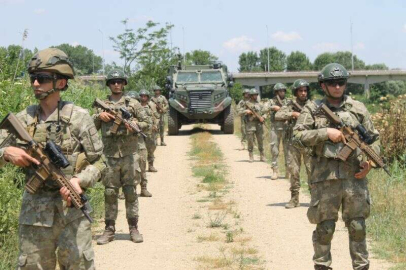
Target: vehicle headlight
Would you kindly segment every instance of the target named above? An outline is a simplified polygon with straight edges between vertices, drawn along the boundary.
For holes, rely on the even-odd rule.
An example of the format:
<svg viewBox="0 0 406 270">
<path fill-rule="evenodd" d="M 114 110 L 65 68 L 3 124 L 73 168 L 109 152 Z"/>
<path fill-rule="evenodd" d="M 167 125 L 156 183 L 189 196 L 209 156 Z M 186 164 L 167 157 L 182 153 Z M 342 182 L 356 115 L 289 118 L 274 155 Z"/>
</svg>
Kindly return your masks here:
<svg viewBox="0 0 406 270">
<path fill-rule="evenodd" d="M 223 94 L 224 93 L 218 93 L 220 94 L 216 94 L 214 97 L 215 100 L 222 98 Z"/>
<path fill-rule="evenodd" d="M 177 98 L 181 100 L 187 101 L 187 96 L 186 95 L 178 94 L 177 93 Z"/>
</svg>

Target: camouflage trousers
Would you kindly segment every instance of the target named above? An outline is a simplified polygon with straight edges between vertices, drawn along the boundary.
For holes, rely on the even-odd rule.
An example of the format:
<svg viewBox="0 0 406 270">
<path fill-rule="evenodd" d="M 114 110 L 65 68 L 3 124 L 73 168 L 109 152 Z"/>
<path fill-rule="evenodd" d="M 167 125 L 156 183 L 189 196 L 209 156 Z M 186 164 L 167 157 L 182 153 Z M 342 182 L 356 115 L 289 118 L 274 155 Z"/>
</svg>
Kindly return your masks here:
<svg viewBox="0 0 406 270">
<path fill-rule="evenodd" d="M 247 123 L 246 126 L 246 135 L 248 143 L 248 150 L 249 152 L 253 152 L 254 146 L 254 141 L 256 137 L 258 145 L 258 149 L 261 153 L 264 151 L 263 144 L 263 132 L 264 134 L 263 128 L 263 124 L 259 123 Z"/>
<path fill-rule="evenodd" d="M 246 130 L 245 116 L 244 116 L 242 117 L 241 118 L 241 142 L 245 142 L 247 141 Z"/>
<path fill-rule="evenodd" d="M 271 167 L 274 168 L 278 168 L 278 164 L 279 150 L 280 144 L 282 141 L 284 154 L 285 164 L 285 168 L 288 169 L 288 141 L 285 137 L 285 130 L 276 130 L 271 128 L 270 135 L 270 139 L 271 143 L 270 143 L 272 159 L 271 157 Z"/>
<path fill-rule="evenodd" d="M 161 142 L 164 140 L 165 124 L 164 118 L 165 114 L 161 114 L 160 116 L 159 127 L 159 131 Z"/>
<path fill-rule="evenodd" d="M 148 181 L 147 179 L 146 168 L 148 152 L 147 149 L 139 149 L 139 153 L 138 151 L 139 157 L 139 165 L 141 172 L 141 177 L 140 182 L 138 181 L 137 180 L 136 185 L 141 184 L 141 185 L 145 184 L 146 185 Z"/>
<path fill-rule="evenodd" d="M 148 135 L 148 136 L 145 140 L 145 142 L 148 154 L 147 157 L 148 162 L 153 162 L 155 158 L 154 153 L 156 149 L 156 140 L 157 134 L 155 133 L 150 134 L 152 135 Z"/>
<path fill-rule="evenodd" d="M 309 187 L 310 189 L 310 179 L 311 165 L 310 163 L 311 159 L 303 149 L 299 149 L 295 147 L 291 144 L 289 142 L 288 151 L 288 159 L 287 163 L 289 167 L 290 177 L 290 191 L 293 193 L 299 193 L 301 184 L 300 181 L 300 169 L 302 161 L 302 159 L 305 166 L 305 167 L 307 175 L 307 179 Z"/>
<path fill-rule="evenodd" d="M 107 169 L 102 181 L 105 188 L 105 220 L 116 220 L 118 213 L 118 200 L 119 188 L 122 187 L 125 198 L 126 215 L 127 219 L 137 217 L 139 208 L 138 199 L 135 189 L 136 183 L 140 181 L 141 177 L 141 171 L 139 165 L 139 156 L 135 154 L 119 158 L 107 157 Z"/>
<path fill-rule="evenodd" d="M 27 225 L 20 225 L 19 230 L 19 253 L 17 269 L 26 270 L 49 269 L 55 269 L 57 261 L 61 270 L 76 270 L 95 269 L 94 264 L 94 252 L 92 246 L 92 241 L 91 224 L 84 216 L 67 224 L 66 225 L 60 215 L 55 210 L 54 223 L 52 227 L 47 227 Z"/>
<path fill-rule="evenodd" d="M 349 249 L 352 260 L 353 269 L 362 269 L 369 264 L 366 237 L 366 230 L 365 219 L 370 215 L 370 202 L 368 188 L 366 179 L 362 180 L 353 178 L 342 180 L 328 180 L 321 182 L 312 183 L 311 196 L 311 202 L 307 213 L 309 221 L 313 224 L 317 224 L 316 230 L 313 233 L 312 239 L 314 248 L 314 253 L 313 260 L 316 265 L 321 265 L 330 266 L 332 262 L 331 249 L 331 242 L 335 229 L 335 223 L 338 219 L 338 210 L 342 207 L 342 217 L 348 229 L 349 237 Z"/>
</svg>

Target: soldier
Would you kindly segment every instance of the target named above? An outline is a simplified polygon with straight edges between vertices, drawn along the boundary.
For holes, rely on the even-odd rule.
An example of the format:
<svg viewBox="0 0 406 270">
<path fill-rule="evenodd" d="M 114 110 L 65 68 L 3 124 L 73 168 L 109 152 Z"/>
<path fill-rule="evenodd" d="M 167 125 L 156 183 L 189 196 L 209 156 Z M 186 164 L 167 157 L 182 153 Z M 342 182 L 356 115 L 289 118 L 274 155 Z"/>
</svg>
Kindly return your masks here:
<svg viewBox="0 0 406 270">
<path fill-rule="evenodd" d="M 250 90 L 250 100 L 246 103 L 244 112 L 246 124 L 246 132 L 248 143 L 249 160 L 252 162 L 254 161 L 253 151 L 255 136 L 257 140 L 258 144 L 258 148 L 260 153 L 260 161 L 265 161 L 264 151 L 263 144 L 263 126 L 264 122 L 263 111 L 263 107 L 261 103 L 257 100 L 259 92 L 254 88 Z M 254 115 L 253 110 L 259 117 L 259 118 Z M 252 106 L 253 111 L 247 108 Z"/>
<path fill-rule="evenodd" d="M 161 95 L 161 88 L 157 85 L 156 84 L 153 88 L 154 94 L 155 96 L 151 98 L 151 101 L 155 103 L 157 107 L 158 112 L 160 115 L 159 129 L 161 144 L 161 146 L 166 146 L 166 144 L 164 141 L 165 122 L 164 119 L 165 114 L 168 110 L 169 107 L 168 102 L 165 96 Z"/>
<path fill-rule="evenodd" d="M 96 127 L 101 130 L 103 142 L 105 146 L 104 153 L 107 159 L 107 169 L 103 181 L 105 188 L 105 230 L 102 236 L 97 240 L 97 244 L 102 245 L 114 240 L 115 234 L 115 222 L 118 212 L 118 196 L 119 188 L 122 187 L 125 199 L 126 211 L 126 215 L 129 227 L 131 240 L 136 243 L 144 242 L 142 236 L 138 230 L 138 197 L 135 190 L 136 182 L 140 182 L 140 171 L 137 152 L 138 142 L 138 135 L 134 133 L 130 127 L 121 123 L 116 123 L 113 115 L 98 108 L 96 115 L 94 113 L 93 117 Z M 124 73 L 119 70 L 113 70 L 108 75 L 106 79 L 106 85 L 111 89 L 111 94 L 105 101 L 105 103 L 120 113 L 120 108 L 124 108 L 134 117 L 132 121 L 138 125 L 142 130 L 149 128 L 146 114 L 138 101 L 129 97 L 123 96 L 124 86 L 127 85 L 127 79 Z"/>
<path fill-rule="evenodd" d="M 74 79 L 74 72 L 73 67 L 66 54 L 57 48 L 49 48 L 36 53 L 29 63 L 28 71 L 30 75 L 31 86 L 39 105 L 32 105 L 16 115 L 19 120 L 36 142 L 44 146 L 47 142 L 52 141 L 59 146 L 71 165 L 62 170 L 77 191 L 81 193 L 98 181 L 105 166 L 102 156 L 103 146 L 92 119 L 87 110 L 77 106 L 70 102 L 61 101 L 60 91 L 65 91 L 68 87 L 68 79 Z M 91 244 L 92 238 L 91 225 L 79 209 L 67 207 L 62 203 L 62 198 L 68 201 L 67 206 L 71 204 L 70 192 L 65 188 L 59 188 L 55 180 L 47 179 L 33 195 L 25 191 L 23 195 L 19 224 L 19 253 L 17 269 L 55 269 L 57 261 L 60 269 L 94 269 L 94 252 Z M 0 148 L 0 168 L 8 162 L 23 168 L 27 180 L 31 178 L 35 172 L 29 165 L 33 163 L 39 165 L 40 161 L 33 158 L 24 151 L 28 145 L 12 136 L 4 148 Z M 80 155 L 85 156 L 88 166 L 82 167 L 79 163 Z M 0 143 L 5 137 L 6 131 L 0 137 Z"/>
<path fill-rule="evenodd" d="M 240 101 L 237 106 L 237 112 L 238 114 L 241 118 L 241 133 L 242 137 L 241 140 L 241 144 L 244 151 L 245 149 L 245 142 L 247 141 L 246 136 L 246 127 L 244 111 L 246 110 L 245 105 L 245 103 L 249 101 L 250 99 L 250 89 L 244 89 L 243 92 L 243 99 L 241 100 Z"/>
<path fill-rule="evenodd" d="M 349 76 L 347 70 L 340 64 L 333 63 L 325 66 L 317 78 L 326 96 L 321 100 L 307 103 L 299 117 L 294 128 L 294 142 L 298 147 L 307 148 L 313 153 L 311 160 L 311 202 L 307 213 L 309 221 L 317 226 L 313 233 L 314 259 L 315 269 L 329 269 L 332 262 L 331 251 L 331 242 L 335 229 L 335 224 L 338 219 L 338 212 L 341 206 L 342 216 L 348 229 L 349 237 L 349 246 L 353 268 L 359 270 L 369 269 L 368 254 L 366 240 L 366 230 L 365 219 L 370 215 L 370 201 L 366 176 L 371 168 L 372 162 L 363 157 L 358 148 L 345 162 L 335 157 L 343 147 L 345 139 L 341 131 L 331 127 L 329 122 L 325 116 L 316 110 L 318 105 L 324 104 L 340 117 L 345 124 L 354 128 L 359 124 L 363 125 L 367 131 L 375 140 L 370 146 L 379 154 L 379 135 L 373 124 L 369 113 L 364 104 L 344 94 Z"/>
<path fill-rule="evenodd" d="M 288 156 L 287 149 L 287 141 L 285 135 L 287 125 L 286 121 L 275 120 L 275 116 L 276 112 L 280 110 L 282 106 L 286 106 L 290 101 L 285 97 L 286 91 L 286 86 L 281 83 L 277 83 L 273 89 L 276 96 L 268 102 L 266 111 L 270 111 L 271 131 L 270 129 L 271 139 L 271 149 L 272 161 L 271 165 L 273 171 L 271 179 L 274 180 L 279 179 L 278 162 L 279 151 L 281 140 L 283 145 L 285 163 L 286 177 L 288 177 L 288 169 L 287 160 Z"/>
<path fill-rule="evenodd" d="M 295 148 L 292 144 L 292 137 L 293 127 L 296 123 L 297 118 L 299 117 L 302 109 L 310 97 L 310 91 L 309 82 L 298 78 L 293 84 L 292 89 L 292 93 L 296 100 L 292 100 L 288 105 L 282 107 L 275 115 L 275 121 L 288 121 L 289 123 L 288 127 L 286 130 L 286 134 L 288 145 L 288 163 L 290 174 L 290 179 L 291 185 L 290 189 L 291 193 L 291 199 L 284 207 L 288 209 L 300 206 L 299 202 L 300 180 L 300 168 L 302 160 L 303 159 L 307 174 L 308 182 L 310 178 L 310 158 L 307 154 L 304 149 Z"/>
</svg>

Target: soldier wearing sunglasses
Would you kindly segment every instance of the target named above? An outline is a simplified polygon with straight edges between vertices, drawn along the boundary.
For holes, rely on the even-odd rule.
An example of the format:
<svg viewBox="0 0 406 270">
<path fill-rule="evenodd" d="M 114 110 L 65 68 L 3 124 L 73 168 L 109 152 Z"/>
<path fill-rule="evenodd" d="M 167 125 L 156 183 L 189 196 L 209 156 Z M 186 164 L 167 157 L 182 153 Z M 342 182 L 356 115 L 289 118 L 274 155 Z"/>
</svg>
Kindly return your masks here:
<svg viewBox="0 0 406 270">
<path fill-rule="evenodd" d="M 373 163 L 365 158 L 358 150 L 353 152 L 346 161 L 338 160 L 337 155 L 344 146 L 345 138 L 340 130 L 334 128 L 324 115 L 317 110 L 318 106 L 324 103 L 342 120 L 344 124 L 354 128 L 360 124 L 364 126 L 368 134 L 375 139 L 370 145 L 379 155 L 379 135 L 372 122 L 370 114 L 364 104 L 345 95 L 349 73 L 341 64 L 332 63 L 324 67 L 318 77 L 318 81 L 325 94 L 325 99 L 307 102 L 294 127 L 294 142 L 297 147 L 307 150 L 311 155 L 311 202 L 307 214 L 309 221 L 317 225 L 312 237 L 314 249 L 313 261 L 316 269 L 331 269 L 332 258 L 331 253 L 331 241 L 333 237 L 340 207 L 342 211 L 342 217 L 348 229 L 349 237 L 349 247 L 353 268 L 359 270 L 369 269 L 369 264 L 366 237 L 366 228 L 365 219 L 370 215 L 370 200 L 366 176 L 372 167 Z"/>
<path fill-rule="evenodd" d="M 69 102 L 61 101 L 60 92 L 68 89 L 68 80 L 74 78 L 74 69 L 66 54 L 57 48 L 50 48 L 38 52 L 30 61 L 28 69 L 30 76 L 31 86 L 36 97 L 39 101 L 39 105 L 31 105 L 16 116 L 36 142 L 44 146 L 47 142 L 52 141 L 57 144 L 71 165 L 61 170 L 69 179 L 76 190 L 81 193 L 98 181 L 101 176 L 101 171 L 106 167 L 102 157 L 103 146 L 91 117 L 87 111 Z M 94 269 L 94 253 L 91 245 L 92 241 L 91 224 L 79 209 L 66 207 L 62 199 L 66 200 L 68 207 L 71 203 L 69 191 L 65 188 L 60 189 L 55 180 L 47 179 L 33 195 L 25 191 L 23 195 L 19 224 L 19 246 L 18 269 L 55 269 L 58 262 L 60 269 Z M 36 173 L 31 164 L 39 165 L 40 161 L 33 158 L 24 151 L 27 147 L 26 143 L 12 137 L 8 144 L 0 150 L 0 168 L 7 162 L 23 168 L 27 180 Z M 81 168 L 78 163 L 82 160 L 83 155 L 89 165 Z M 0 145 L 5 137 L 0 135 Z"/>
<path fill-rule="evenodd" d="M 97 244 L 101 245 L 106 244 L 114 240 L 115 236 L 115 223 L 118 213 L 118 202 L 119 188 L 122 188 L 125 199 L 126 215 L 129 227 L 131 241 L 138 243 L 143 242 L 143 238 L 138 229 L 138 212 L 139 210 L 138 197 L 136 193 L 136 186 L 141 180 L 141 171 L 139 166 L 138 143 L 138 135 L 133 132 L 131 128 L 123 123 L 116 123 L 114 115 L 103 111 L 102 109 L 98 109 L 97 113 L 93 115 L 96 127 L 101 130 L 103 144 L 105 145 L 104 154 L 107 159 L 107 169 L 102 181 L 105 188 L 105 230 L 102 236 L 97 240 Z M 144 131 L 150 128 L 152 124 L 149 120 L 143 108 L 137 100 L 124 95 L 124 88 L 127 83 L 127 78 L 122 70 L 113 70 L 108 75 L 106 79 L 106 84 L 109 88 L 111 93 L 104 102 L 119 114 L 122 107 L 131 114 L 132 120 Z"/>
</svg>

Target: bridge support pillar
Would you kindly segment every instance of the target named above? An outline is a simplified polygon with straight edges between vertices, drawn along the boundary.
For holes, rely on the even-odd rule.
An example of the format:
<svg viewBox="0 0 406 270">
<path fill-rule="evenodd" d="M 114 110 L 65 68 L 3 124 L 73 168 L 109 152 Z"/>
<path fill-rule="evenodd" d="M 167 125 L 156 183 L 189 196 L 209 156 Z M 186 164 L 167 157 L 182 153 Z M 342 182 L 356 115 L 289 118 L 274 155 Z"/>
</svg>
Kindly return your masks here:
<svg viewBox="0 0 406 270">
<path fill-rule="evenodd" d="M 370 85 L 368 79 L 368 77 L 365 78 L 364 89 L 364 94 L 367 99 L 371 98 L 370 97 Z"/>
</svg>

